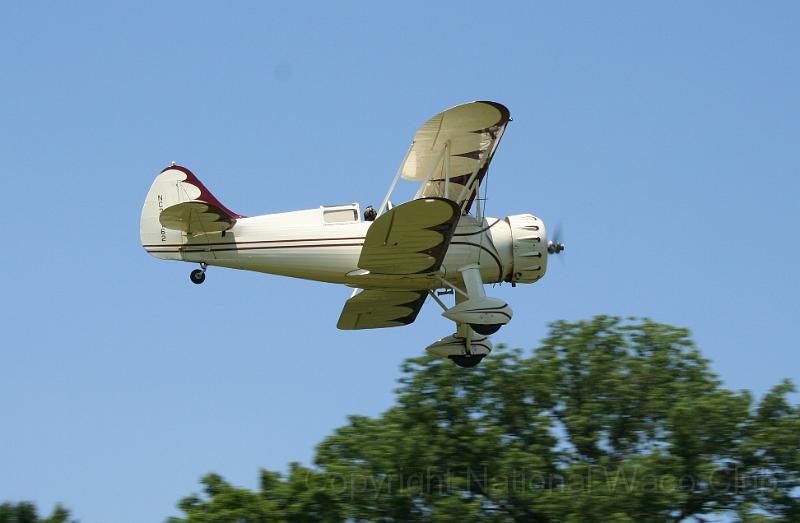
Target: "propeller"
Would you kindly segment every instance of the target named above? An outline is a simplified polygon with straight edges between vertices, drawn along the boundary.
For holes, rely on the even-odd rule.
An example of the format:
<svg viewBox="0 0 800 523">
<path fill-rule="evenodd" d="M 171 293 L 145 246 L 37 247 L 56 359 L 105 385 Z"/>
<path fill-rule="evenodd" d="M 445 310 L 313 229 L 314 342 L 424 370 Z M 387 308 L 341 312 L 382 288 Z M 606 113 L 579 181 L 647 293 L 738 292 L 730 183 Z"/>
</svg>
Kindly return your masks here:
<svg viewBox="0 0 800 523">
<path fill-rule="evenodd" d="M 552 239 L 548 241 L 547 250 L 549 254 L 559 254 L 565 250 L 565 245 L 562 241 L 562 237 L 563 229 L 560 221 L 556 226 L 553 231 Z"/>
</svg>

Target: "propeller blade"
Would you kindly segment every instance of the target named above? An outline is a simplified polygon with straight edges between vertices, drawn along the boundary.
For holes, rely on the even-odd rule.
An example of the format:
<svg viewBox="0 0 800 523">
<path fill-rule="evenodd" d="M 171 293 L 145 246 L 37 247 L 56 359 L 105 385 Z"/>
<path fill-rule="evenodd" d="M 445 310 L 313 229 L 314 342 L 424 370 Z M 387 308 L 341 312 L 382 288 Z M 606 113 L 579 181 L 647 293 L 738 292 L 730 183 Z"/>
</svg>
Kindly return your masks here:
<svg viewBox="0 0 800 523">
<path fill-rule="evenodd" d="M 548 242 L 547 250 L 549 254 L 560 254 L 565 250 L 565 246 L 563 242 L 563 229 L 562 222 L 559 220 L 556 225 L 553 229 L 553 233 L 551 238 Z"/>
</svg>

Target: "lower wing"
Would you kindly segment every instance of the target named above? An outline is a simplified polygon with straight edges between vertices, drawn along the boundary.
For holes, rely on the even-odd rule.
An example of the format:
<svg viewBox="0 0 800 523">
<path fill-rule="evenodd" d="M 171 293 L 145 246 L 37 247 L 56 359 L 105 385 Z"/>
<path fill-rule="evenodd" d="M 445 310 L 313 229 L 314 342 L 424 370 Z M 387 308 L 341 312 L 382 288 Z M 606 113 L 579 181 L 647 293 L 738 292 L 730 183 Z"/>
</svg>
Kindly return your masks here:
<svg viewBox="0 0 800 523">
<path fill-rule="evenodd" d="M 346 302 L 337 324 L 338 329 L 351 330 L 381 328 L 408 325 L 415 320 L 427 296 L 427 291 L 377 290 L 369 289 L 360 292 Z"/>
</svg>

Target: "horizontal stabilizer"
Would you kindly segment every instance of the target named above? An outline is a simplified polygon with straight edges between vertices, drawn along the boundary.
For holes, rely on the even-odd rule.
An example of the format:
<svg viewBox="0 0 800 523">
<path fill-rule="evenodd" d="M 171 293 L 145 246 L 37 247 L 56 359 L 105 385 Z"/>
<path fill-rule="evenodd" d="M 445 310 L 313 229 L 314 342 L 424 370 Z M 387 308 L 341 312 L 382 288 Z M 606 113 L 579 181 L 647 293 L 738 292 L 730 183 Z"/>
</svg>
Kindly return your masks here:
<svg viewBox="0 0 800 523">
<path fill-rule="evenodd" d="M 163 210 L 159 216 L 159 222 L 164 227 L 185 232 L 190 235 L 227 231 L 235 224 L 236 220 L 221 208 L 205 202 L 197 201 L 190 201 L 170 206 Z"/>
</svg>

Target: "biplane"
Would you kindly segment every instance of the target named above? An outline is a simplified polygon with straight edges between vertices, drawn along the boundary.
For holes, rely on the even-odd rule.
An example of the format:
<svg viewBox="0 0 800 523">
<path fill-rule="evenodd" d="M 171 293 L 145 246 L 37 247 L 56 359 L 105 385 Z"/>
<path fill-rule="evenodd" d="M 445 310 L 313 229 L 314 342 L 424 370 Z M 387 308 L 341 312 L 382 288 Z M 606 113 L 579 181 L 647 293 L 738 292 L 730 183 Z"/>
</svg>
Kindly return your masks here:
<svg viewBox="0 0 800 523">
<path fill-rule="evenodd" d="M 442 315 L 456 324 L 454 333 L 426 347 L 429 353 L 450 359 L 463 368 L 474 366 L 493 348 L 489 336 L 512 319 L 512 310 L 504 300 L 487 296 L 483 285 L 506 282 L 512 285 L 534 283 L 545 275 L 549 255 L 561 253 L 565 246 L 556 239 L 548 239 L 544 222 L 530 213 L 497 218 L 483 216 L 480 191 L 511 114 L 503 104 L 480 100 L 447 109 L 425 122 L 418 130 L 378 210 L 368 207 L 363 218 L 358 203 L 247 217 L 232 211 L 220 202 L 189 169 L 173 163 L 158 174 L 145 199 L 140 225 L 142 247 L 154 257 L 200 264 L 190 275 L 192 283 L 202 284 L 210 265 L 347 285 L 354 290 L 344 305 L 337 323 L 339 329 L 370 329 L 403 326 L 413 323 L 428 297 L 444 310 Z M 400 179 L 420 183 L 413 199 L 395 206 L 390 201 Z M 452 295 L 452 306 L 442 299 Z"/>
</svg>

